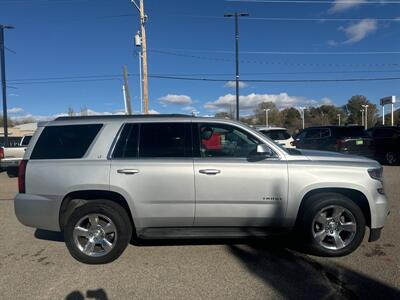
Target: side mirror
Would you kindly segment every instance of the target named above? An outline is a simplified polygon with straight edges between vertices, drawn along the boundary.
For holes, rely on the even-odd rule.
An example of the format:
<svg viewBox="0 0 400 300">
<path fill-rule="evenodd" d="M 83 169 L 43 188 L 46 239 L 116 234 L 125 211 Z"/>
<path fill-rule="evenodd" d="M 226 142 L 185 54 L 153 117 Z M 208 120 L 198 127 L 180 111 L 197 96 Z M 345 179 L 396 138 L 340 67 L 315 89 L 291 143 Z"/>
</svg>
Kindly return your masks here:
<svg viewBox="0 0 400 300">
<path fill-rule="evenodd" d="M 273 151 L 272 151 L 268 145 L 264 144 L 260 144 L 258 145 L 257 146 L 257 150 L 256 148 L 257 155 L 261 155 L 265 157 L 274 157 L 275 155 Z"/>
</svg>

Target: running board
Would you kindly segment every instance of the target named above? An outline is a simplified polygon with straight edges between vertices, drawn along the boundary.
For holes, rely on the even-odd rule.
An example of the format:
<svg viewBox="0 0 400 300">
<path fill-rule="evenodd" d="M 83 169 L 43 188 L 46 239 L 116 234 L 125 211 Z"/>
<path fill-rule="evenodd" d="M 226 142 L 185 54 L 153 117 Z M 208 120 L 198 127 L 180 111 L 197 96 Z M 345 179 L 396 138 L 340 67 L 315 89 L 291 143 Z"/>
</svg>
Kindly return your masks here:
<svg viewBox="0 0 400 300">
<path fill-rule="evenodd" d="M 233 238 L 245 238 L 254 237 L 258 238 L 285 233 L 289 231 L 281 228 L 264 228 L 246 227 L 242 228 L 228 227 L 168 227 L 166 228 L 144 228 L 137 231 L 137 237 L 144 239 L 186 239 L 191 238 L 195 239 L 200 238 L 224 238 L 228 239 Z"/>
</svg>

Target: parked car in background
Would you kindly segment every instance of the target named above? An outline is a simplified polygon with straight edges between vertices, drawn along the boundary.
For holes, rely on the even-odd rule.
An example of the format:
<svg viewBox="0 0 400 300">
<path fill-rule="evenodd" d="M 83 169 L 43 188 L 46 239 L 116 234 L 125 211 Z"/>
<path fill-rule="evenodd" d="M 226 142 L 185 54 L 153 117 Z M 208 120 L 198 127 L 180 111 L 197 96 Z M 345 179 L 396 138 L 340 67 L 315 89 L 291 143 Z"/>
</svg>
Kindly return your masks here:
<svg viewBox="0 0 400 300">
<path fill-rule="evenodd" d="M 373 158 L 374 156 L 374 147 L 372 139 L 363 126 L 321 126 L 319 127 L 310 127 L 305 129 L 295 136 L 294 144 L 297 148 L 304 149 L 311 149 L 318 150 L 333 151 Z"/>
<path fill-rule="evenodd" d="M 274 127 L 260 127 L 262 128 L 257 128 L 257 130 L 266 136 L 273 140 L 280 145 L 286 148 L 294 148 L 296 147 L 292 144 L 294 140 L 286 128 Z"/>
<path fill-rule="evenodd" d="M 295 232 L 296 239 L 308 246 L 314 254 L 325 256 L 342 256 L 353 252 L 363 240 L 366 228 L 369 227 L 369 241 L 378 240 L 390 208 L 383 188 L 382 167 L 378 162 L 365 158 L 329 152 L 289 149 L 282 148 L 262 134 L 240 122 L 220 119 L 170 115 L 146 116 L 113 116 L 61 117 L 38 128 L 19 168 L 19 191 L 15 199 L 15 211 L 19 221 L 25 225 L 48 230 L 63 231 L 66 244 L 72 256 L 81 262 L 95 264 L 111 262 L 121 255 L 133 236 L 142 239 L 171 239 L 264 237 L 271 234 Z"/>
<path fill-rule="evenodd" d="M 392 165 L 396 165 L 400 164 L 400 127 L 388 126 L 381 126 L 368 129 L 369 134 L 372 136 L 374 142 L 375 150 L 375 158 L 380 161 L 387 164 Z"/>
<path fill-rule="evenodd" d="M 0 147 L 0 170 L 6 170 L 9 172 L 15 173 L 12 169 L 18 169 L 19 164 L 23 157 L 25 153 L 26 148 L 31 140 L 32 136 L 28 135 L 23 137 L 20 141 L 18 146 L 16 147 Z"/>
</svg>

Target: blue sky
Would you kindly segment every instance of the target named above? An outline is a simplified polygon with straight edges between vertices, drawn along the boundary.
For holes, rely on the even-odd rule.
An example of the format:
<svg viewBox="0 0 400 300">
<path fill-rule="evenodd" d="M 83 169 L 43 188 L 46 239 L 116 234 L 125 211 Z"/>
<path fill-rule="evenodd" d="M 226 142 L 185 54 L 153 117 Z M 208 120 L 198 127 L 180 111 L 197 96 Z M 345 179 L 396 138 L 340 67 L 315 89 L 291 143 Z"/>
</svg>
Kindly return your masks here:
<svg viewBox="0 0 400 300">
<path fill-rule="evenodd" d="M 400 54 L 379 54 L 327 55 L 303 53 L 340 52 L 400 52 L 400 21 L 392 21 L 400 17 L 400 4 L 365 4 L 366 0 L 332 1 L 328 4 L 318 3 L 299 4 L 287 3 L 270 3 L 262 1 L 186 0 L 145 0 L 145 6 L 149 19 L 147 25 L 149 75 L 176 75 L 200 78 L 217 78 L 223 80 L 216 82 L 172 80 L 149 78 L 150 109 L 162 113 L 183 113 L 195 110 L 202 115 L 213 115 L 216 111 L 227 110 L 233 104 L 235 91 L 228 79 L 234 79 L 234 51 L 233 19 L 223 18 L 224 13 L 236 11 L 249 13 L 250 17 L 240 19 L 241 79 L 266 79 L 277 80 L 400 77 Z M 15 29 L 6 31 L 6 46 L 17 54 L 7 51 L 8 104 L 10 116 L 17 118 L 28 116 L 43 118 L 65 113 L 70 105 L 77 111 L 84 105 L 94 112 L 105 113 L 117 113 L 123 109 L 123 99 L 120 78 L 83 77 L 87 76 L 120 75 L 124 64 L 128 65 L 130 86 L 135 111 L 139 111 L 138 59 L 133 41 L 134 35 L 139 28 L 137 11 L 129 0 L 0 0 L 0 23 L 14 25 Z M 323 103 L 344 104 L 353 94 L 363 94 L 376 104 L 381 96 L 400 95 L 400 81 L 371 81 L 367 82 L 301 83 L 242 83 L 241 102 L 243 115 L 250 113 L 259 102 L 274 101 L 280 107 L 318 105 Z M 261 18 L 354 19 L 358 20 L 318 21 L 272 21 Z M 275 52 L 300 52 L 304 54 L 279 54 Z M 54 82 L 60 77 L 72 77 Z M 249 53 L 245 52 L 271 52 L 275 53 Z"/>
</svg>

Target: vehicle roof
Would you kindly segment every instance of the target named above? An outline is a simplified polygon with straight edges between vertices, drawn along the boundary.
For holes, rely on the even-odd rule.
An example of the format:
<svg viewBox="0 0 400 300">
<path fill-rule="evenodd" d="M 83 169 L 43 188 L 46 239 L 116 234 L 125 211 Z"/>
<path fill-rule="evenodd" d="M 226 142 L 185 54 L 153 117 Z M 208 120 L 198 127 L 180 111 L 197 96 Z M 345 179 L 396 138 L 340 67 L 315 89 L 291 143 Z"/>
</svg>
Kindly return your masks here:
<svg viewBox="0 0 400 300">
<path fill-rule="evenodd" d="M 309 129 L 326 128 L 359 128 L 359 127 L 363 128 L 365 126 L 359 125 L 351 125 L 347 126 L 341 125 L 323 125 L 319 126 L 313 126 L 305 128 L 304 130 Z"/>
<path fill-rule="evenodd" d="M 70 116 L 59 117 L 52 121 L 48 122 L 40 123 L 39 126 L 53 125 L 70 123 L 77 124 L 91 123 L 92 124 L 98 122 L 105 123 L 109 123 L 114 122 L 119 123 L 131 121 L 160 121 L 160 120 L 168 122 L 179 121 L 196 121 L 217 122 L 243 124 L 243 123 L 234 120 L 228 119 L 209 117 L 197 117 L 189 115 L 179 114 L 151 114 L 147 115 L 105 115 L 83 116 Z"/>
<path fill-rule="evenodd" d="M 281 130 L 287 130 L 287 128 L 279 127 L 258 127 L 257 130 L 262 131 L 260 130 L 266 131 Z"/>
</svg>

